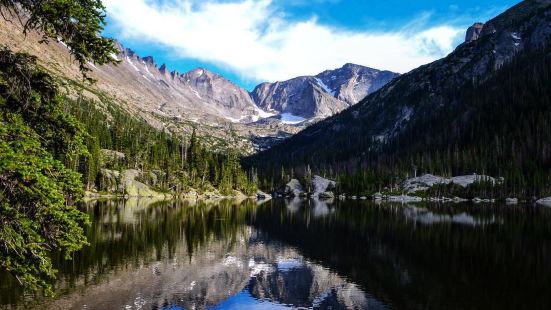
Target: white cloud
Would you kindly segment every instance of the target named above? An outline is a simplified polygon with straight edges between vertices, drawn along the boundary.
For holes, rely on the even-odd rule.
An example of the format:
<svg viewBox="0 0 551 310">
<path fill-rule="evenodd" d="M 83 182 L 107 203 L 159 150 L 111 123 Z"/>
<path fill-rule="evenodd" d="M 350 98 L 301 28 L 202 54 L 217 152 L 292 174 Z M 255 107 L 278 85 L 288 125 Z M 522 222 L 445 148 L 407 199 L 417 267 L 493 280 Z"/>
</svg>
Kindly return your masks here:
<svg viewBox="0 0 551 310">
<path fill-rule="evenodd" d="M 339 67 L 348 62 L 400 72 L 405 72 L 446 55 L 454 48 L 453 43 L 464 30 L 445 25 L 422 29 L 413 23 L 401 30 L 388 32 L 354 31 L 322 24 L 314 18 L 301 21 L 289 21 L 281 10 L 276 9 L 271 0 L 237 0 L 233 2 L 205 1 L 200 2 L 167 0 L 160 3 L 147 0 L 104 0 L 109 16 L 123 38 L 141 40 L 145 43 L 159 44 L 172 50 L 180 57 L 196 59 L 225 67 L 248 79 L 263 81 L 282 80 L 301 75 L 316 74 L 326 69 Z"/>
</svg>

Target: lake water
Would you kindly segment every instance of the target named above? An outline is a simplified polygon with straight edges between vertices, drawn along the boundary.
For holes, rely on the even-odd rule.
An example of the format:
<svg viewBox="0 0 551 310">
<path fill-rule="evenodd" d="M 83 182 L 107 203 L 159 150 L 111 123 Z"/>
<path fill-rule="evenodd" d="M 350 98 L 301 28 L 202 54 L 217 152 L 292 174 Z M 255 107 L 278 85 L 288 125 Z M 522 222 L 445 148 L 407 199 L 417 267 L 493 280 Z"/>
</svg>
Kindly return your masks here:
<svg viewBox="0 0 551 310">
<path fill-rule="evenodd" d="M 367 201 L 325 202 L 298 199 L 291 201 L 276 200 L 259 205 L 253 202 L 191 205 L 183 202 L 153 202 L 144 200 L 97 202 L 86 205 L 84 209 L 90 216 L 93 224 L 86 230 L 90 245 L 75 255 L 73 261 L 54 260 L 60 272 L 55 285 L 57 296 L 53 299 L 23 293 L 6 274 L 0 275 L 0 308 L 19 309 L 299 309 L 551 309 L 551 208 L 523 206 L 451 204 L 439 205 L 375 204 Z"/>
</svg>

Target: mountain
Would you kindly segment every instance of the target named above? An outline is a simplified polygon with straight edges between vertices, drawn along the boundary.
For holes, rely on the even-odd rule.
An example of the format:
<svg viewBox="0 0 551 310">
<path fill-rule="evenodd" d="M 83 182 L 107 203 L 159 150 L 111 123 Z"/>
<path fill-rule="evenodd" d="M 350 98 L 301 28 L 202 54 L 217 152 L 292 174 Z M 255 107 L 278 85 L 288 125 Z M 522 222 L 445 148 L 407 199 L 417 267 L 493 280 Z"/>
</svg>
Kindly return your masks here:
<svg viewBox="0 0 551 310">
<path fill-rule="evenodd" d="M 258 106 L 264 110 L 291 115 L 307 119 L 312 118 L 325 118 L 335 114 L 357 103 L 399 75 L 392 72 L 373 69 L 353 64 L 346 64 L 341 68 L 334 70 L 327 70 L 315 76 L 303 76 L 281 82 L 259 84 L 251 93 L 253 99 Z"/>
<path fill-rule="evenodd" d="M 201 67 L 183 74 L 176 71 L 170 72 L 166 65 L 157 66 L 152 56 L 142 58 L 133 51 L 119 44 L 120 53 L 115 57 L 121 61 L 116 67 L 111 65 L 98 67 L 93 66 L 93 74 L 100 82 L 100 87 L 108 83 L 112 88 L 105 91 L 117 90 L 123 92 L 144 109 L 152 113 L 178 118 L 185 117 L 205 122 L 222 119 L 230 121 L 241 119 L 244 115 L 253 116 L 260 114 L 247 92 L 230 81 Z"/>
<path fill-rule="evenodd" d="M 0 18 L 0 41 L 16 51 L 24 51 L 36 56 L 43 67 L 66 85 L 65 90 L 70 97 L 84 96 L 96 100 L 101 107 L 108 101 L 143 119 L 156 128 L 189 137 L 194 127 L 207 144 L 217 150 L 226 150 L 229 146 L 248 154 L 271 147 L 276 142 L 295 134 L 314 122 L 338 112 L 356 103 L 368 94 L 390 80 L 396 74 L 349 64 L 340 69 L 324 72 L 315 77 L 296 78 L 309 81 L 297 83 L 284 83 L 275 91 L 269 85 L 281 84 L 261 84 L 251 93 L 223 77 L 204 68 L 197 68 L 185 73 L 169 69 L 166 64 L 157 64 L 152 56 L 143 57 L 121 44 L 117 45 L 118 53 L 111 56 L 119 61 L 118 65 L 97 66 L 91 62 L 89 76 L 98 81 L 93 85 L 83 85 L 79 71 L 63 42 L 51 42 L 47 44 L 39 44 L 41 36 L 31 31 L 24 37 L 19 23 L 10 23 Z M 288 100 L 284 103 L 278 98 L 268 98 L 292 91 L 304 93 L 303 99 L 298 101 Z M 287 84 L 296 84 L 292 90 Z M 284 105 L 285 109 L 278 107 L 276 103 Z M 266 87 L 265 95 L 259 91 Z"/>
<path fill-rule="evenodd" d="M 342 172 L 345 176 L 357 171 L 368 171 L 390 183 L 399 175 L 413 174 L 411 167 L 416 166 L 421 171 L 451 174 L 482 172 L 504 177 L 519 188 L 521 183 L 531 190 L 549 191 L 549 170 L 551 133 L 547 124 L 549 105 L 549 48 L 545 48 L 551 37 L 551 0 L 534 0 L 521 2 L 483 25 L 478 39 L 473 36 L 445 58 L 423 66 L 399 77 L 344 112 L 317 123 L 271 149 L 252 158 L 250 162 L 261 167 L 267 177 L 279 176 L 279 167 L 284 166 L 297 172 L 309 164 L 313 169 Z"/>
</svg>

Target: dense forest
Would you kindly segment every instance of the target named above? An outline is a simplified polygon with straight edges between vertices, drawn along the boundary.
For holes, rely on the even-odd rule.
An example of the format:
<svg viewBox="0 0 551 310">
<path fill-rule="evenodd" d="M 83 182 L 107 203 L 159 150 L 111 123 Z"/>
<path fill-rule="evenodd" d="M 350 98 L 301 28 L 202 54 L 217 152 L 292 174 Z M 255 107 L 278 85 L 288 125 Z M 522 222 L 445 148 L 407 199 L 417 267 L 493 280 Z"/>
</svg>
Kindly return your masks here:
<svg viewBox="0 0 551 310">
<path fill-rule="evenodd" d="M 179 193 L 194 189 L 201 191 L 218 189 L 223 195 L 230 195 L 234 189 L 250 195 L 255 192 L 254 175 L 246 173 L 239 164 L 237 151 L 230 151 L 226 154 L 213 153 L 203 146 L 200 139 L 194 131 L 191 137 L 179 136 L 153 127 L 143 120 L 135 117 L 113 104 L 101 104 L 82 97 L 77 100 L 66 99 L 66 110 L 84 125 L 87 135 L 85 141 L 88 151 L 86 155 L 67 161 L 68 166 L 82 173 L 85 186 L 90 190 L 101 190 L 101 169 L 105 168 L 114 170 L 135 169 L 143 171 L 154 171 L 159 177 L 155 185 L 155 189 L 166 192 L 171 191 Z"/>
<path fill-rule="evenodd" d="M 369 133 L 369 121 L 362 124 L 364 134 L 332 136 L 333 141 L 318 141 L 314 143 L 303 139 L 310 138 L 300 134 L 268 151 L 246 160 L 248 164 L 258 166 L 262 187 L 274 189 L 292 177 L 303 177 L 310 166 L 315 173 L 338 179 L 341 191 L 357 193 L 373 193 L 386 187 L 391 189 L 404 178 L 423 173 L 429 173 L 450 176 L 475 173 L 504 178 L 504 182 L 491 191 L 497 196 L 504 197 L 509 196 L 527 198 L 534 196 L 539 197 L 551 195 L 551 99 L 551 48 L 547 46 L 517 55 L 511 63 L 505 65 L 482 82 L 474 81 L 461 88 L 448 90 L 442 97 L 447 99 L 436 108 L 431 105 L 420 105 L 415 116 L 400 133 L 382 145 L 377 143 Z M 439 188 L 440 193 L 456 193 L 458 188 Z M 310 131 L 316 131 L 315 125 Z M 485 185 L 479 187 L 488 190 Z"/>
</svg>

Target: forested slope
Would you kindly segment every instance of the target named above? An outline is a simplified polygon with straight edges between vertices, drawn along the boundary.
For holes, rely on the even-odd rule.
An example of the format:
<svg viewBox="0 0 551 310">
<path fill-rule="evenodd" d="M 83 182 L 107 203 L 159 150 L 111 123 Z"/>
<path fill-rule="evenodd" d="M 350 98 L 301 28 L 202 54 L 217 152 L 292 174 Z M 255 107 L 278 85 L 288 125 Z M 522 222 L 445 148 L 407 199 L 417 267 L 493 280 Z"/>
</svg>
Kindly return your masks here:
<svg viewBox="0 0 551 310">
<path fill-rule="evenodd" d="M 313 126 L 268 151 L 249 159 L 246 163 L 259 167 L 265 187 L 277 186 L 289 174 L 301 175 L 309 166 L 316 172 L 340 179 L 343 189 L 351 191 L 374 191 L 392 184 L 415 172 L 451 175 L 479 173 L 505 178 L 503 194 L 526 196 L 541 196 L 551 194 L 550 165 L 551 129 L 549 125 L 551 85 L 549 75 L 551 66 L 549 42 L 551 19 L 548 1 L 525 1 L 486 24 L 490 28 L 485 35 L 476 41 L 462 45 L 448 57 L 405 74 L 356 106 L 334 117 Z"/>
</svg>

